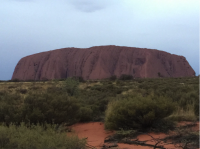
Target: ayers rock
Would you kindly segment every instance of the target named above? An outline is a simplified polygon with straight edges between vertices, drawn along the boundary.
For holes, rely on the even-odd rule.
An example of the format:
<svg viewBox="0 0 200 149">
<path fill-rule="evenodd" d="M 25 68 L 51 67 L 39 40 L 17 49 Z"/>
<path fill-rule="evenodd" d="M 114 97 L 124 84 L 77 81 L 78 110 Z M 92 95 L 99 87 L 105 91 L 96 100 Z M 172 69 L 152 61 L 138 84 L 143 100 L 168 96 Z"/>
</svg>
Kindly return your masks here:
<svg viewBox="0 0 200 149">
<path fill-rule="evenodd" d="M 124 74 L 131 75 L 136 78 L 146 78 L 169 77 L 185 77 L 196 76 L 194 71 L 185 58 L 185 57 L 172 54 L 162 51 L 152 49 L 140 48 L 129 47 L 113 46 L 97 46 L 95 47 L 79 49 L 81 48 L 66 48 L 49 51 L 27 56 L 21 59 L 16 66 L 13 74 L 12 79 L 27 80 L 57 79 L 70 77 L 75 76 L 80 76 L 87 80 L 88 79 L 101 79 L 108 78 L 114 75 L 118 77 Z"/>
</svg>

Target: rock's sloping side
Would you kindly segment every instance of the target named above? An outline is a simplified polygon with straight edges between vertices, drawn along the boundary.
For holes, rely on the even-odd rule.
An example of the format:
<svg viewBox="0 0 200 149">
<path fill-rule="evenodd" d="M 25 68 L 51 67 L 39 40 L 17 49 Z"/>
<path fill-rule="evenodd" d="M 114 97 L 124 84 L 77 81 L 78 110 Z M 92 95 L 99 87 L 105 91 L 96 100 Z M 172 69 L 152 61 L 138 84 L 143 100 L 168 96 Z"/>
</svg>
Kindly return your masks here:
<svg viewBox="0 0 200 149">
<path fill-rule="evenodd" d="M 11 79 L 28 80 L 57 79 L 70 77 L 75 76 L 81 76 L 85 79 L 101 79 L 108 78 L 114 75 L 118 77 L 124 74 L 132 75 L 137 78 L 147 78 L 168 77 L 177 77 L 196 76 L 194 71 L 185 58 L 186 57 L 171 54 L 166 52 L 157 50 L 128 47 L 112 46 L 99 46 L 85 49 L 73 48 L 67 48 L 44 52 L 28 56 L 21 59 L 16 66 L 15 70 Z"/>
</svg>

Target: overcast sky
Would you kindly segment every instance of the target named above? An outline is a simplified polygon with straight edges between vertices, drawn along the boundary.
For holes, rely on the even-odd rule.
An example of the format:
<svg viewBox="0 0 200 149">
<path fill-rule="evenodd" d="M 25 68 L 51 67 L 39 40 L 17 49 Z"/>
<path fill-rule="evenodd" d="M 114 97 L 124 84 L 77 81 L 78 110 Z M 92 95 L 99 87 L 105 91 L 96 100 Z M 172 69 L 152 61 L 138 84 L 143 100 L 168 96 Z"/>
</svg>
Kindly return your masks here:
<svg viewBox="0 0 200 149">
<path fill-rule="evenodd" d="M 185 56 L 188 61 L 195 71 L 198 76 L 199 72 L 199 0 L 0 0 L 0 80 L 10 80 L 15 67 L 18 61 L 23 57 L 32 54 L 50 50 L 68 47 L 72 47 L 85 48 L 93 46 L 106 45 L 113 45 L 135 47 L 156 49 L 165 51 L 174 54 Z"/>
</svg>

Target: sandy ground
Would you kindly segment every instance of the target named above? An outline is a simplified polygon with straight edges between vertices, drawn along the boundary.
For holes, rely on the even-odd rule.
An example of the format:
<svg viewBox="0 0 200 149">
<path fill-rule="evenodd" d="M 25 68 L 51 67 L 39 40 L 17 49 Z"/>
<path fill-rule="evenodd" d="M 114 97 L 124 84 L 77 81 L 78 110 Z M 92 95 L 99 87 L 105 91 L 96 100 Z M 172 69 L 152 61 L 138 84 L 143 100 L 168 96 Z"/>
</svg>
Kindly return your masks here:
<svg viewBox="0 0 200 149">
<path fill-rule="evenodd" d="M 108 136 L 114 133 L 115 132 L 105 131 L 104 128 L 104 124 L 100 122 L 91 122 L 89 123 L 80 123 L 76 124 L 71 127 L 74 131 L 73 133 L 77 134 L 79 138 L 87 138 L 87 142 L 88 144 L 93 146 L 96 147 L 102 147 L 104 143 L 104 139 Z"/>
<path fill-rule="evenodd" d="M 74 134 L 78 135 L 79 138 L 83 138 L 87 139 L 87 143 L 97 149 L 101 149 L 104 144 L 104 139 L 108 136 L 113 134 L 114 132 L 104 130 L 104 124 L 101 122 L 92 122 L 88 123 L 79 123 L 72 126 L 71 125 L 72 130 L 72 134 Z M 143 134 L 138 136 L 137 138 L 140 142 L 141 141 L 151 140 L 145 143 L 155 145 L 156 141 L 152 139 L 152 137 L 155 138 L 160 139 L 165 137 L 168 135 L 161 133 L 158 134 L 154 133 L 151 133 L 147 134 Z M 125 149 L 152 149 L 152 147 L 142 146 L 136 145 L 132 145 L 120 143 L 118 143 L 118 147 L 116 148 Z M 172 145 L 165 145 L 161 143 L 158 145 L 164 145 L 165 148 L 170 149 L 180 149 Z M 197 127 L 193 128 L 193 129 L 199 131 L 199 126 L 199 122 Z M 185 123 L 183 122 L 178 125 L 184 125 Z"/>
</svg>

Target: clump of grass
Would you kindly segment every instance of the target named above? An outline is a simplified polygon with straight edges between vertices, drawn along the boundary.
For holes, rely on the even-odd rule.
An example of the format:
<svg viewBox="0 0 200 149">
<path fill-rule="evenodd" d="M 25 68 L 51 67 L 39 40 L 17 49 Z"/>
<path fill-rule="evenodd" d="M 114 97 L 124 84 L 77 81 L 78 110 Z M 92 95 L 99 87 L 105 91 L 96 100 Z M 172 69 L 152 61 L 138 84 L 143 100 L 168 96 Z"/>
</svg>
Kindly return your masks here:
<svg viewBox="0 0 200 149">
<path fill-rule="evenodd" d="M 174 121 L 196 121 L 197 119 L 197 117 L 194 112 L 194 107 L 191 105 L 189 105 L 187 109 L 185 109 L 178 107 L 177 108 L 172 114 L 173 115 L 171 115 L 167 118 Z"/>
</svg>

